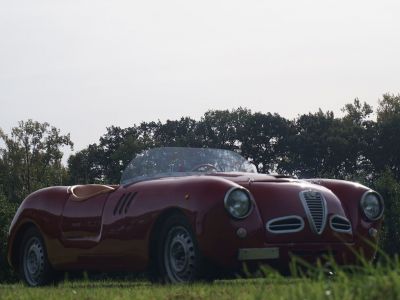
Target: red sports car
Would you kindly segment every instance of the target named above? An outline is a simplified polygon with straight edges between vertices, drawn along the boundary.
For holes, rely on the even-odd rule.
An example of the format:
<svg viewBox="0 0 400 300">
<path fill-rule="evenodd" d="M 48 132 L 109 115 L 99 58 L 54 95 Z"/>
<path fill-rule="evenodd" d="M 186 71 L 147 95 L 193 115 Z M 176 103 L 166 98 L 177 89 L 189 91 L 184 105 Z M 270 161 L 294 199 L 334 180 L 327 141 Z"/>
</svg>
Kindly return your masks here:
<svg viewBox="0 0 400 300">
<path fill-rule="evenodd" d="M 120 185 L 84 185 L 51 187 L 34 192 L 23 201 L 11 224 L 8 243 L 8 260 L 28 285 L 33 286 L 43 285 L 53 281 L 55 272 L 75 270 L 122 271 L 150 271 L 152 278 L 164 282 L 189 282 L 209 276 L 212 265 L 214 270 L 237 270 L 245 263 L 264 263 L 279 267 L 287 265 L 293 254 L 311 262 L 329 252 L 339 264 L 355 264 L 358 252 L 368 260 L 373 260 L 384 208 L 383 200 L 379 194 L 360 184 L 345 181 L 320 179 L 302 180 L 275 175 L 258 174 L 254 165 L 236 153 L 225 150 L 198 148 L 156 148 L 144 152 L 131 161 L 123 173 Z"/>
</svg>

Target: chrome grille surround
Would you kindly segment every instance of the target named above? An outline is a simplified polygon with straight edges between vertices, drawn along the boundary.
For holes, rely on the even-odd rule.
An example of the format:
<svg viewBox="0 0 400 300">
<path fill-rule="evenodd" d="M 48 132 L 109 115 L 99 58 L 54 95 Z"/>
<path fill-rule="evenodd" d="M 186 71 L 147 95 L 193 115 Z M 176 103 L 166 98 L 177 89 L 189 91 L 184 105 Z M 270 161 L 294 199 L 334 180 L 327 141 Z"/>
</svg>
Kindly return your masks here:
<svg viewBox="0 0 400 300">
<path fill-rule="evenodd" d="M 272 219 L 266 223 L 266 230 L 272 233 L 277 234 L 291 233 L 298 232 L 304 229 L 304 220 L 300 216 L 292 215 L 290 216 L 280 217 Z"/>
<path fill-rule="evenodd" d="M 345 233 L 351 233 L 352 231 L 352 227 L 350 221 L 346 218 L 342 216 L 338 215 L 332 215 L 330 219 L 330 228 L 335 231 Z"/>
<path fill-rule="evenodd" d="M 327 206 L 326 201 L 322 193 L 317 191 L 307 190 L 299 193 L 300 198 L 307 216 L 311 229 L 315 234 L 321 235 L 325 228 L 327 220 Z"/>
</svg>

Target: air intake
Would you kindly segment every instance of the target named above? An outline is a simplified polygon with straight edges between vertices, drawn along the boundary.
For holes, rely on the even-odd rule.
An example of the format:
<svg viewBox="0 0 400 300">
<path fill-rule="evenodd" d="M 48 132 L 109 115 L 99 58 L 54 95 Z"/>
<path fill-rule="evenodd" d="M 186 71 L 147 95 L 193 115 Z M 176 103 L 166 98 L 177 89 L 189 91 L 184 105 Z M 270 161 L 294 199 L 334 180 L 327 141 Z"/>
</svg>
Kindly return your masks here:
<svg viewBox="0 0 400 300">
<path fill-rule="evenodd" d="M 300 197 L 312 230 L 315 233 L 320 235 L 323 231 L 325 227 L 326 223 L 327 215 L 326 200 L 320 192 L 310 191 L 300 191 Z"/>
<path fill-rule="evenodd" d="M 276 234 L 289 233 L 298 232 L 304 229 L 304 222 L 302 218 L 298 216 L 284 216 L 286 217 L 281 217 L 273 219 L 267 222 L 266 227 L 269 232 Z"/>
<path fill-rule="evenodd" d="M 338 232 L 351 233 L 352 231 L 352 229 L 350 221 L 346 218 L 338 215 L 335 215 L 331 217 L 330 221 L 330 225 L 331 229 Z"/>
<path fill-rule="evenodd" d="M 116 205 L 113 212 L 114 215 L 118 214 L 120 215 L 123 213 L 127 213 L 130 206 L 133 200 L 137 193 L 137 192 L 132 193 L 131 191 L 130 193 L 122 195 Z"/>
</svg>

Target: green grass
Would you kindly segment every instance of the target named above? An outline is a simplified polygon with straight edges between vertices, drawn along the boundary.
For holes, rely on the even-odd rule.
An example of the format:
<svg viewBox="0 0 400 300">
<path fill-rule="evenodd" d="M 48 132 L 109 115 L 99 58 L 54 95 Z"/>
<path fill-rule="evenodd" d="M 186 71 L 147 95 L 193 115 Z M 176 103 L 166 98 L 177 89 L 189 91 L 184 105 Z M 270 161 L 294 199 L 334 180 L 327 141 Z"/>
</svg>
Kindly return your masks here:
<svg viewBox="0 0 400 300">
<path fill-rule="evenodd" d="M 382 300 L 400 299 L 400 261 L 398 257 L 390 258 L 383 253 L 379 263 L 375 265 L 369 263 L 361 258 L 361 267 L 338 267 L 332 258 L 326 258 L 325 262 L 329 262 L 330 268 L 324 267 L 319 262 L 315 265 L 310 265 L 298 258 L 294 258 L 291 267 L 292 277 L 285 277 L 266 267 L 261 269 L 257 274 L 260 278 L 225 280 L 216 281 L 212 283 L 205 283 L 170 285 L 152 284 L 143 280 L 90 280 L 86 272 L 82 280 L 66 280 L 54 286 L 35 288 L 28 288 L 21 283 L 15 284 L 0 284 L 0 299 L 36 299 L 40 300 L 61 299 L 107 299 L 210 299 L 224 300 L 241 299 L 305 299 L 309 300 L 320 299 L 328 299 L 347 300 L 354 299 L 373 300 Z M 305 275 L 303 270 L 307 270 Z"/>
<path fill-rule="evenodd" d="M 43 300 L 58 299 L 160 299 L 261 299 L 336 299 L 340 300 L 355 299 L 400 299 L 400 272 L 394 268 L 379 268 L 355 274 L 338 271 L 336 275 L 328 277 L 322 273 L 305 278 L 288 278 L 277 276 L 270 278 L 217 281 L 213 283 L 201 283 L 189 285 L 157 285 L 144 282 L 114 281 L 110 280 L 106 281 L 70 281 L 61 283 L 56 286 L 41 288 L 28 288 L 21 284 L 6 284 L 0 285 L 0 299 L 38 299 Z"/>
</svg>

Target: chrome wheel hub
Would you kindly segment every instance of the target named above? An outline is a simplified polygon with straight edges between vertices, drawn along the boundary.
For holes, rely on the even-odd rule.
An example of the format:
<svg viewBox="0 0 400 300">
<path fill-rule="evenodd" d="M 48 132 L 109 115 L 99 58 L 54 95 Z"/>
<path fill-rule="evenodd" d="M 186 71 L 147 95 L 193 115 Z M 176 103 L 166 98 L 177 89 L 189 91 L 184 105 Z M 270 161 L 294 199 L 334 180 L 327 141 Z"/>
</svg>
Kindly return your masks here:
<svg viewBox="0 0 400 300">
<path fill-rule="evenodd" d="M 193 241 L 189 233 L 186 228 L 179 226 L 172 228 L 169 232 L 167 236 L 164 251 L 164 262 L 167 274 L 169 281 L 174 283 L 183 282 L 187 282 L 191 280 L 193 276 L 195 268 L 195 261 L 196 253 L 194 247 Z"/>
<path fill-rule="evenodd" d="M 27 243 L 24 251 L 23 262 L 23 267 L 26 279 L 30 285 L 34 286 L 39 284 L 39 281 L 44 269 L 44 251 L 42 243 L 37 237 L 32 237 Z"/>
</svg>

